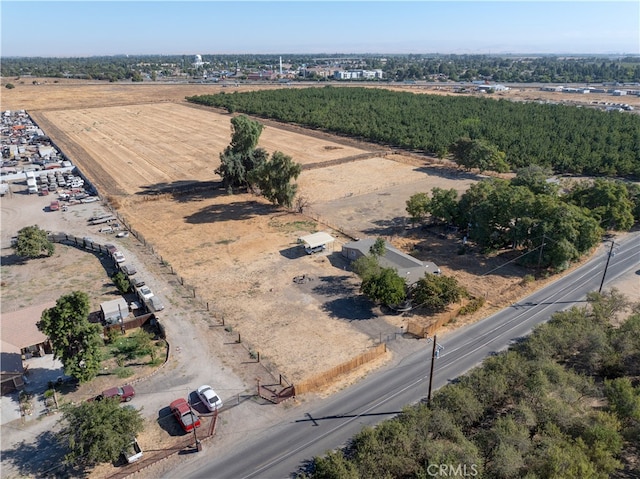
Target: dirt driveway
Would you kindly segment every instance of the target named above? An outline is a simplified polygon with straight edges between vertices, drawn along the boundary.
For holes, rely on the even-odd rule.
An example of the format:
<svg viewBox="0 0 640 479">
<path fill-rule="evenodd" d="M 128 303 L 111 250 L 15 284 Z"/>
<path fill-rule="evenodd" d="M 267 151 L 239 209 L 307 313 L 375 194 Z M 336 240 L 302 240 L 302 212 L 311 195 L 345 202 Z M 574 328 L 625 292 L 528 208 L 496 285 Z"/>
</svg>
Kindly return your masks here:
<svg viewBox="0 0 640 479">
<path fill-rule="evenodd" d="M 119 241 L 112 235 L 101 235 L 96 228 L 87 226 L 87 218 L 105 210 L 97 203 L 71 206 L 68 211 L 49 212 L 46 207 L 51 198 L 24 194 L 25 185 L 14 185 L 13 194 L 0 199 L 2 234 L 2 314 L 29 306 L 55 300 L 73 290 L 81 290 L 90 294 L 92 310 L 99 309 L 100 302 L 114 298 L 114 289 L 109 277 L 110 262 L 87 251 L 57 244 L 54 256 L 18 263 L 8 247 L 10 239 L 20 228 L 34 224 L 51 231 L 65 231 L 81 237 L 90 235 L 97 241 L 116 242 L 129 261 L 136 265 L 138 273 L 165 302 L 167 308 L 158 315 L 167 330 L 170 349 L 169 361 L 158 370 L 149 369 L 124 380 L 103 372 L 97 379 L 83 386 L 73 394 L 61 397 L 61 401 L 78 401 L 94 396 L 106 388 L 126 382 L 133 383 L 137 394 L 130 404 L 140 409 L 147 420 L 145 432 L 139 437 L 140 444 L 146 451 L 171 446 L 176 439 L 161 428 L 159 418 L 167 414 L 167 405 L 174 399 L 189 395 L 197 402 L 193 391 L 202 384 L 211 384 L 227 404 L 219 425 L 219 435 L 230 434 L 232 428 L 242 431 L 254 426 L 273 421 L 279 412 L 279 408 L 265 409 L 260 402 L 250 399 L 255 390 L 255 378 L 262 376 L 265 382 L 271 377 L 261 364 L 249 361 L 246 349 L 219 326 L 211 327 L 210 316 L 187 293 L 155 256 L 131 238 Z M 2 456 L 2 477 L 42 477 L 42 471 L 58 464 L 59 458 L 49 450 L 59 415 L 39 416 L 43 406 L 42 389 L 35 392 L 36 414 L 5 424 L 3 411 L 1 442 Z M 114 472 L 110 466 L 103 471 L 94 473 L 93 478 Z"/>
</svg>

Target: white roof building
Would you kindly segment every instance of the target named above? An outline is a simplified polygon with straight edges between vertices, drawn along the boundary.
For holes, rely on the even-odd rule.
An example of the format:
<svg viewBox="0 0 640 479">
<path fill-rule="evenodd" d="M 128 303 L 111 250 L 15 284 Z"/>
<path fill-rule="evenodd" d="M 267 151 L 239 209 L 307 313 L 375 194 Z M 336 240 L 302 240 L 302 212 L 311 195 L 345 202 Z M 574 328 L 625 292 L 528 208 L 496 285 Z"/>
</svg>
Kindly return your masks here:
<svg viewBox="0 0 640 479">
<path fill-rule="evenodd" d="M 334 242 L 335 238 L 328 233 L 324 232 L 318 232 L 309 235 L 303 236 L 298 239 L 298 243 L 302 243 L 309 248 L 313 248 L 321 246 L 326 246 Z"/>
</svg>

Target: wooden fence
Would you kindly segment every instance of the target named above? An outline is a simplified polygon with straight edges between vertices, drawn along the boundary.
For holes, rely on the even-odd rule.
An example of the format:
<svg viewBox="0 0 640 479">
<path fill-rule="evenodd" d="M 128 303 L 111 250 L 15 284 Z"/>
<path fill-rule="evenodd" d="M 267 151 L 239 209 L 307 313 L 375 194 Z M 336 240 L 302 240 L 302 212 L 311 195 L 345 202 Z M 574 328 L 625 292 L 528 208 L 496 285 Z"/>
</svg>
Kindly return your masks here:
<svg viewBox="0 0 640 479">
<path fill-rule="evenodd" d="M 467 301 L 463 300 L 461 304 L 456 304 L 454 308 L 441 314 L 435 319 L 426 324 L 421 324 L 415 321 L 408 320 L 406 332 L 420 338 L 426 338 L 435 335 L 439 329 L 457 317 L 459 312 Z"/>
<path fill-rule="evenodd" d="M 295 395 L 298 395 L 319 390 L 327 386 L 339 376 L 352 371 L 358 367 L 379 357 L 386 353 L 386 343 L 382 343 L 354 358 L 311 378 L 294 385 Z"/>
<path fill-rule="evenodd" d="M 106 337 L 109 330 L 119 330 L 123 332 L 140 327 L 149 322 L 156 325 L 158 324 L 153 313 L 146 314 L 134 317 L 131 319 L 126 320 L 121 323 L 120 322 L 104 326 L 104 333 Z M 162 332 L 159 327 L 159 331 L 162 335 Z"/>
</svg>

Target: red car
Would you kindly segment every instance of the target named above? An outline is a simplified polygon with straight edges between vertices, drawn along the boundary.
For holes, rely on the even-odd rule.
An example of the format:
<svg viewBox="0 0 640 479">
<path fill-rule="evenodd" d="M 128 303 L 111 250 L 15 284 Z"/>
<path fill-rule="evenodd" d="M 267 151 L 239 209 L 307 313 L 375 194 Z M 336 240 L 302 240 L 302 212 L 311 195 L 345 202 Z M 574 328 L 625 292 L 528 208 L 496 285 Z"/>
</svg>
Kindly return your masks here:
<svg viewBox="0 0 640 479">
<path fill-rule="evenodd" d="M 125 386 L 111 388 L 104 391 L 98 396 L 94 399 L 101 400 L 107 398 L 119 397 L 120 402 L 129 402 L 135 395 L 135 391 L 133 387 L 129 385 L 123 385 Z"/>
<path fill-rule="evenodd" d="M 199 417 L 193 412 L 185 399 L 180 398 L 170 403 L 170 409 L 178 421 L 181 425 L 185 432 L 190 432 L 195 428 L 200 427 L 201 423 Z"/>
</svg>

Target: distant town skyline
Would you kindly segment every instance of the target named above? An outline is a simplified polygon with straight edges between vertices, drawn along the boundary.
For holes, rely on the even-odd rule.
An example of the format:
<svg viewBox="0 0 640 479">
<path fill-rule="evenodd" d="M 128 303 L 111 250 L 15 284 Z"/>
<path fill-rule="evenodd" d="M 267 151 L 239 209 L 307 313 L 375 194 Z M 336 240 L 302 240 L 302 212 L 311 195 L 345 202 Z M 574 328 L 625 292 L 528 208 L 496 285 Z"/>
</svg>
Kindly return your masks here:
<svg viewBox="0 0 640 479">
<path fill-rule="evenodd" d="M 640 2 L 635 0 L 611 1 L 465 1 L 347 1 L 199 1 L 185 2 L 163 1 L 58 1 L 3 0 L 1 6 L 1 57 L 80 57 L 121 55 L 270 54 L 358 53 L 401 54 L 415 53 L 468 54 L 618 54 L 640 55 Z"/>
</svg>

